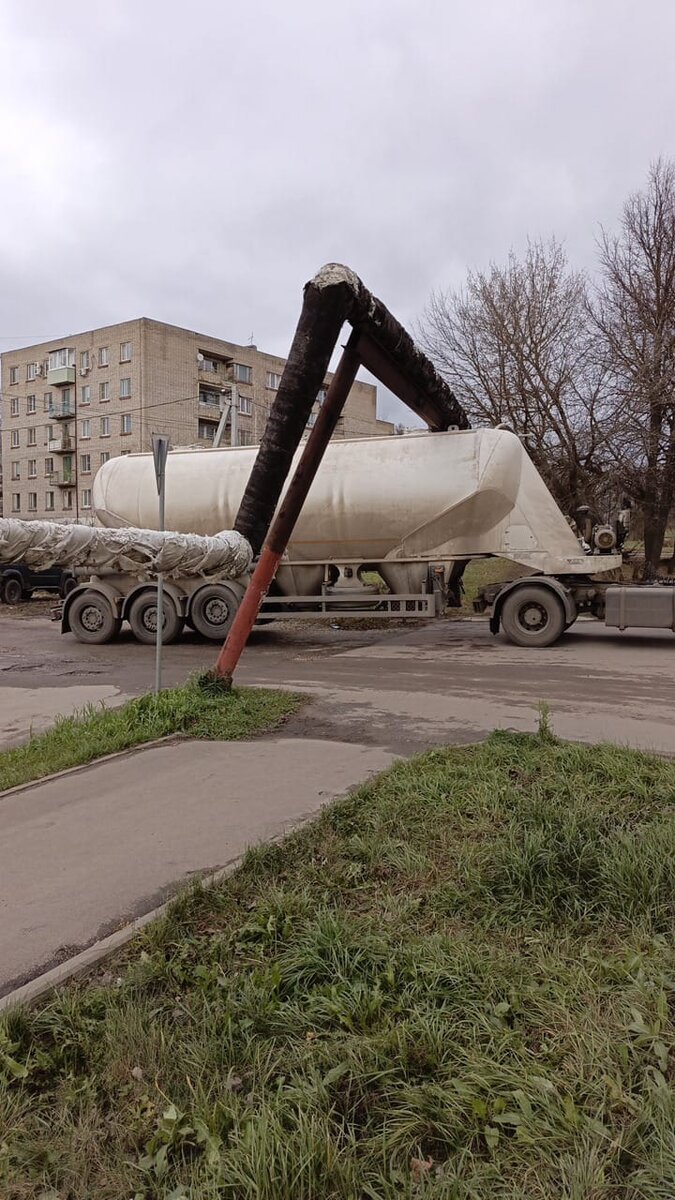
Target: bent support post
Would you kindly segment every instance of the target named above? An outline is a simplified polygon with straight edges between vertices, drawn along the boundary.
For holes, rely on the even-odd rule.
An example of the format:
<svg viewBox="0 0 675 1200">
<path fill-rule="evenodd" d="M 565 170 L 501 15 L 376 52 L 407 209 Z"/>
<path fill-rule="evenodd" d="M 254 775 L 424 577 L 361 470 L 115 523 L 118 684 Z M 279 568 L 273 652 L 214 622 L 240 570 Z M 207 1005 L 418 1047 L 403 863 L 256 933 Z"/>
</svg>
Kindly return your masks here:
<svg viewBox="0 0 675 1200">
<path fill-rule="evenodd" d="M 469 427 L 468 419 L 457 398 L 401 324 L 348 267 L 333 263 L 325 265 L 305 287 L 302 311 L 254 466 L 237 515 L 234 528 L 249 542 L 255 556 L 265 547 L 215 669 L 218 675 L 230 680 L 278 564 L 361 362 L 435 431 Z M 353 331 L 271 533 L 265 541 L 285 483 L 344 322 L 350 322 Z"/>
<path fill-rule="evenodd" d="M 273 523 L 248 587 L 216 664 L 216 674 L 225 680 L 230 680 L 255 623 L 261 606 L 276 572 L 329 441 L 334 431 L 360 365 L 360 359 L 355 349 L 356 335 L 352 334 L 344 350 L 338 366 L 281 507 Z"/>
</svg>

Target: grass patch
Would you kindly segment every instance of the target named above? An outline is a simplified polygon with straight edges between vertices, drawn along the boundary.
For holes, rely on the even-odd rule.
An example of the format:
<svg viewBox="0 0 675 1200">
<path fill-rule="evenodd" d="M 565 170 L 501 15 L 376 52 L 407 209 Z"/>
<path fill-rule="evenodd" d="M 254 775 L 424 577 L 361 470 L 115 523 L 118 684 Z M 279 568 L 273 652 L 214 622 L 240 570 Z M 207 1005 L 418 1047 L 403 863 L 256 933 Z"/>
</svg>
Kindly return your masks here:
<svg viewBox="0 0 675 1200">
<path fill-rule="evenodd" d="M 484 559 L 476 559 L 469 563 L 464 572 L 462 581 L 464 590 L 462 607 L 461 611 L 465 614 L 474 614 L 473 605 L 474 601 L 483 588 L 490 584 L 506 582 L 532 573 L 530 569 L 513 561 L 503 558 L 495 557 Z"/>
<path fill-rule="evenodd" d="M 481 746 L 437 751 L 394 767 L 284 842 L 250 853 L 239 871 L 215 889 L 189 891 L 100 978 L 66 989 L 38 1010 L 9 1014 L 0 1029 L 0 1193 L 4 1199 L 181 1200 L 665 1200 L 675 1194 L 675 947 L 675 764 L 608 746 L 594 748 L 557 743 L 542 709 L 539 736 L 497 734 Z"/>
<path fill-rule="evenodd" d="M 61 718 L 46 732 L 34 737 L 25 745 L 0 753 L 0 792 L 11 787 L 38 779 L 64 769 L 91 762 L 97 758 L 172 734 L 211 740 L 228 740 L 245 738 L 276 725 L 298 708 L 302 698 L 288 693 L 263 689 L 235 689 L 223 695 L 203 690 L 195 679 L 181 688 L 164 690 L 159 695 L 147 694 L 116 708 L 89 706 L 71 717 Z"/>
</svg>

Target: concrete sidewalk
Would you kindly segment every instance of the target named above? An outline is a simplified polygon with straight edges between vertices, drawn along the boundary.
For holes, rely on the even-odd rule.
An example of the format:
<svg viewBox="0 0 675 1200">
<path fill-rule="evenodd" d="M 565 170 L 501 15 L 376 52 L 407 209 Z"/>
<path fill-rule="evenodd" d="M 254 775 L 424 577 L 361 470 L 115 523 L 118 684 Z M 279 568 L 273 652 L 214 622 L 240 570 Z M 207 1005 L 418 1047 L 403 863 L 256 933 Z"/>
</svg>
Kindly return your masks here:
<svg viewBox="0 0 675 1200">
<path fill-rule="evenodd" d="M 213 871 L 237 858 L 247 847 L 281 834 L 337 796 L 394 762 L 395 755 L 379 747 L 333 741 L 273 738 L 249 742 L 180 742 L 133 753 L 0 798 L 0 996 L 135 917 L 149 911 L 194 875 Z"/>
</svg>

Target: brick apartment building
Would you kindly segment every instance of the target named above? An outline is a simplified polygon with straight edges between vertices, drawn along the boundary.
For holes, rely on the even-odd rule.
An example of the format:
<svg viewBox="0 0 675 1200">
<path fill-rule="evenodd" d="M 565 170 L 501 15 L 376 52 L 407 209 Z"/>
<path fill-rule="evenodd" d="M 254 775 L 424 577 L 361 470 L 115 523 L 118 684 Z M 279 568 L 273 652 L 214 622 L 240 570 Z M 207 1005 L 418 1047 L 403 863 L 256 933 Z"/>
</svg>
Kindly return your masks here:
<svg viewBox="0 0 675 1200">
<path fill-rule="evenodd" d="M 237 443 L 256 444 L 260 439 L 286 360 L 258 350 L 145 318 L 141 318 L 1 354 L 3 515 L 26 519 L 87 520 L 92 518 L 92 481 L 100 465 L 113 455 L 150 450 L 153 432 L 168 435 L 173 446 L 212 445 L 224 401 L 236 400 Z M 376 419 L 376 388 L 368 383 L 355 382 L 336 431 L 337 437 L 365 437 L 394 432 L 394 425 Z M 232 441 L 232 426 L 229 421 L 223 445 Z"/>
</svg>

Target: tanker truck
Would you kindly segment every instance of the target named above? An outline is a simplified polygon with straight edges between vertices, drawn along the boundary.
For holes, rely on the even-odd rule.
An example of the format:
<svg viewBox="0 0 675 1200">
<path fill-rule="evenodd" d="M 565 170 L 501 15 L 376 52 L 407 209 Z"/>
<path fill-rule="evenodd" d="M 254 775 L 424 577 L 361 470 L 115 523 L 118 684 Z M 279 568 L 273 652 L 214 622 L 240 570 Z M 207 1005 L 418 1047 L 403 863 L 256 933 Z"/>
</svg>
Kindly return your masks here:
<svg viewBox="0 0 675 1200">
<path fill-rule="evenodd" d="M 478 605 L 489 612 L 491 628 L 520 646 L 551 646 L 582 612 L 621 628 L 629 626 L 674 628 L 673 588 L 618 586 L 622 561 L 613 527 L 597 525 L 580 542 L 516 436 L 504 427 L 330 442 L 262 610 L 262 619 L 297 617 L 335 619 L 336 615 L 427 618 L 444 613 L 448 604 L 458 603 L 458 581 L 468 560 L 501 556 L 526 568 L 523 578 L 486 588 Z M 257 453 L 256 446 L 205 450 L 178 449 L 169 453 L 166 469 L 166 526 L 181 533 L 206 536 L 231 528 Z M 68 595 L 62 610 L 62 630 L 88 642 L 111 640 L 126 619 L 139 641 L 153 641 L 156 627 L 156 585 L 127 563 L 125 570 L 100 570 Z M 219 642 L 227 635 L 248 577 L 226 578 L 216 570 L 181 575 L 179 568 L 165 584 L 163 628 L 167 642 L 178 637 L 185 624 Z M 97 520 L 108 529 L 157 528 L 157 498 L 152 455 L 130 454 L 104 463 L 94 482 L 93 497 Z M 389 590 L 383 595 L 363 578 L 376 571 Z"/>
</svg>

